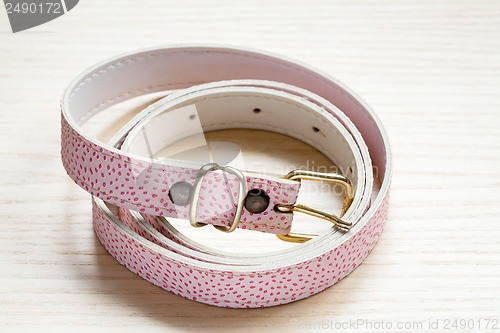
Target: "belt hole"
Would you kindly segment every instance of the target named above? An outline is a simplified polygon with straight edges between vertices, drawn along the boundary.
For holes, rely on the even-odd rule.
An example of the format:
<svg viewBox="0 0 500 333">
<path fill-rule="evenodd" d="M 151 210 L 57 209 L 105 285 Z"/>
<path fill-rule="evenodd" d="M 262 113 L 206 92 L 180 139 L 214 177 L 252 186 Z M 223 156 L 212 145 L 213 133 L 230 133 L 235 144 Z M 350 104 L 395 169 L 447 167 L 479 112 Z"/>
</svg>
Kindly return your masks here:
<svg viewBox="0 0 500 333">
<path fill-rule="evenodd" d="M 254 107 L 253 112 L 257 114 L 261 112 L 262 110 L 259 108 L 255 108 Z"/>
<path fill-rule="evenodd" d="M 320 129 L 318 127 L 314 126 L 313 125 L 312 130 L 317 133 L 318 132 L 320 132 Z"/>
</svg>

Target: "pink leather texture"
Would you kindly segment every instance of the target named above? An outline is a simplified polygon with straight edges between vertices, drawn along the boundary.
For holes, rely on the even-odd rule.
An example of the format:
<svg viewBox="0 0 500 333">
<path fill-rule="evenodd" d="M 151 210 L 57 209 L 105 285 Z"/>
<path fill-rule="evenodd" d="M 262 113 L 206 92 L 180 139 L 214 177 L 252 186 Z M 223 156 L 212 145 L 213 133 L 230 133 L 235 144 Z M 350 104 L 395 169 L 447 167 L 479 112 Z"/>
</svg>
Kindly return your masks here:
<svg viewBox="0 0 500 333">
<path fill-rule="evenodd" d="M 63 164 L 70 178 L 93 196 L 92 211 L 94 231 L 106 250 L 119 262 L 137 275 L 166 290 L 192 300 L 221 307 L 244 308 L 266 307 L 288 303 L 313 295 L 335 284 L 359 266 L 374 247 L 383 229 L 389 202 L 389 189 L 392 170 L 389 143 L 380 121 L 366 103 L 335 79 L 305 65 L 273 55 L 244 49 L 206 46 L 179 46 L 144 50 L 117 57 L 90 68 L 71 83 L 62 100 L 62 117 L 61 152 Z M 189 164 L 181 165 L 135 155 L 122 148 L 137 130 L 145 126 L 146 119 L 176 103 L 180 105 L 191 96 L 219 96 L 224 89 L 228 90 L 228 99 L 237 95 L 232 92 L 254 94 L 257 101 L 264 101 L 270 94 L 297 106 L 296 115 L 305 114 L 303 121 L 282 121 L 282 128 L 266 125 L 265 117 L 254 121 L 248 114 L 246 121 L 227 123 L 225 117 L 240 117 L 215 111 L 210 128 L 254 128 L 274 130 L 302 139 L 335 161 L 337 151 L 342 169 L 350 170 L 356 186 L 355 203 L 344 217 L 354 225 L 350 231 L 343 233 L 333 228 L 317 237 L 288 251 L 253 257 L 234 257 L 206 248 L 178 234 L 166 224 L 161 222 L 160 216 L 188 218 L 188 207 L 177 207 L 168 197 L 168 190 L 178 181 L 194 183 L 198 169 Z M 287 234 L 291 229 L 293 214 L 284 214 L 274 209 L 276 204 L 296 204 L 301 182 L 245 173 L 245 189 L 262 189 L 270 196 L 270 204 L 263 213 L 253 214 L 244 209 L 239 228 L 277 234 Z M 119 102 L 148 93 L 172 89 L 181 89 L 141 112 L 107 145 L 86 135 L 80 125 L 97 113 Z M 200 222 L 229 227 L 234 219 L 238 182 L 232 174 L 209 173 L 204 181 L 198 209 Z M 317 136 L 307 121 L 318 120 L 326 136 Z M 279 112 L 267 114 L 269 123 L 283 118 Z M 119 215 L 114 215 L 103 202 L 119 207 Z M 373 180 L 373 169 L 377 170 L 377 179 Z M 324 141 L 327 136 L 339 141 Z"/>
<path fill-rule="evenodd" d="M 75 182 L 89 193 L 102 199 L 107 202 L 148 214 L 180 218 L 188 218 L 188 211 L 176 207 L 168 198 L 168 190 L 175 183 L 181 181 L 193 183 L 196 176 L 197 169 L 155 163 L 144 160 L 135 160 L 131 157 L 121 155 L 89 141 L 76 131 L 62 117 L 62 160 L 68 174 Z M 247 177 L 247 189 L 261 189 L 267 192 L 271 199 L 268 209 L 262 214 L 253 214 L 244 210 L 239 228 L 279 234 L 285 234 L 289 232 L 291 225 L 292 215 L 278 214 L 273 211 L 274 204 L 293 204 L 297 199 L 300 183 L 291 181 L 279 181 L 255 177 Z M 225 181 L 220 174 L 208 174 L 207 180 L 213 195 L 200 198 L 203 216 L 199 219 L 204 223 L 223 226 L 229 226 L 232 222 L 234 215 L 231 211 L 230 202 L 225 202 L 221 197 L 226 195 L 235 197 L 237 195 L 238 181 L 232 177 L 227 180 L 231 183 L 220 186 Z M 228 188 L 232 190 L 229 194 Z"/>
<path fill-rule="evenodd" d="M 96 233 L 108 252 L 123 265 L 133 272 L 152 283 L 173 293 L 192 300 L 223 307 L 242 308 L 264 307 L 282 304 L 302 299 L 315 294 L 335 284 L 361 264 L 376 243 L 383 229 L 388 203 L 388 196 L 369 223 L 346 242 L 338 245 L 319 257 L 293 265 L 274 270 L 243 273 L 232 272 L 229 267 L 225 270 L 217 270 L 198 268 L 159 253 L 132 238 L 128 237 L 116 224 L 112 224 L 99 208 L 93 207 L 93 222 Z"/>
</svg>

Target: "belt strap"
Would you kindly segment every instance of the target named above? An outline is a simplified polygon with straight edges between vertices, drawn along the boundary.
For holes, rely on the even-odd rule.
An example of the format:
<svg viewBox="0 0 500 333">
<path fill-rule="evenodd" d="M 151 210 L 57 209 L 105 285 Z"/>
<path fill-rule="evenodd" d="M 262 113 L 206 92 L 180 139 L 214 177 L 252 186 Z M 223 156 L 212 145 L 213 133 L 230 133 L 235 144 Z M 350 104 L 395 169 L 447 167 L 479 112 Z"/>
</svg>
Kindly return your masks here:
<svg viewBox="0 0 500 333">
<path fill-rule="evenodd" d="M 388 141 L 378 119 L 367 105 L 350 90 L 332 78 L 307 66 L 273 55 L 243 49 L 189 46 L 143 50 L 111 59 L 89 69 L 70 84 L 62 100 L 62 159 L 69 176 L 93 196 L 93 224 L 98 238 L 111 255 L 130 270 L 152 283 L 181 296 L 208 304 L 227 307 L 261 307 L 282 304 L 310 296 L 336 283 L 359 265 L 372 249 L 382 230 L 387 210 L 391 165 Z M 320 176 L 337 182 L 342 176 L 350 182 L 342 218 L 300 205 L 297 201 L 301 178 L 316 179 L 311 174 L 295 172 L 286 177 L 279 177 L 226 167 L 154 158 L 155 153 L 164 147 L 190 135 L 197 126 L 205 131 L 233 128 L 263 129 L 288 135 L 312 145 L 334 162 L 341 176 Z M 239 256 L 208 248 L 189 239 L 177 231 L 165 218 L 172 217 L 189 218 L 194 226 L 210 224 L 227 231 L 238 228 L 277 234 L 283 237 L 289 235 L 294 215 L 292 211 L 301 211 L 330 220 L 335 226 L 317 237 L 287 250 L 264 255 Z M 145 109 L 120 130 L 109 144 L 103 144 L 84 132 L 80 126 L 97 113 L 119 102 L 144 94 L 168 90 L 177 90 Z M 243 205 L 243 196 L 259 189 L 269 201 L 262 212 Z M 182 206 L 171 195 L 178 183 L 196 188 L 194 200 Z M 115 215 L 107 205 L 116 205 L 119 211 Z M 190 105 L 197 105 L 194 114 Z"/>
</svg>

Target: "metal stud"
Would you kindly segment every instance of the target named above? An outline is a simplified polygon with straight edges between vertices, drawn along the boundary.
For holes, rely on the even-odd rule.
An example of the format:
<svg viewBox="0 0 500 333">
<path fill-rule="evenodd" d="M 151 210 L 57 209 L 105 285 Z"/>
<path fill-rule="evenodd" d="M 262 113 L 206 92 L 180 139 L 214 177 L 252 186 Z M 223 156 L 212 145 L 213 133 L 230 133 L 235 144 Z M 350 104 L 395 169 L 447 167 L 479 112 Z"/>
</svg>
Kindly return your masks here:
<svg viewBox="0 0 500 333">
<path fill-rule="evenodd" d="M 187 206 L 190 202 L 191 194 L 193 186 L 190 184 L 186 182 L 178 182 L 174 184 L 173 184 L 170 190 L 168 195 L 170 199 L 175 205 L 182 206 Z"/>
<path fill-rule="evenodd" d="M 261 189 L 251 189 L 248 193 L 245 199 L 245 207 L 248 212 L 256 214 L 259 214 L 263 212 L 267 209 L 269 205 L 270 199 L 266 192 Z"/>
</svg>

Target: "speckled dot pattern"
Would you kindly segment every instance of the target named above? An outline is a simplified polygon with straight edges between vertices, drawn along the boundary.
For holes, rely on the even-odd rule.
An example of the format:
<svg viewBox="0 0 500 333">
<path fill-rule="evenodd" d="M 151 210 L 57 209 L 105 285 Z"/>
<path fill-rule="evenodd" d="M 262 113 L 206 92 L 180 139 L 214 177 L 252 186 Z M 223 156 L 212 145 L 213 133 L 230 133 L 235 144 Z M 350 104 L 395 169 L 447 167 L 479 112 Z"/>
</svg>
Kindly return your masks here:
<svg viewBox="0 0 500 333">
<path fill-rule="evenodd" d="M 172 203 L 168 195 L 169 188 L 177 182 L 183 181 L 193 184 L 196 178 L 197 169 L 193 169 L 139 160 L 111 151 L 88 140 L 70 126 L 62 116 L 62 161 L 69 176 L 81 187 L 94 196 L 113 204 L 143 213 L 169 217 L 188 218 L 189 206 L 177 206 Z M 293 214 L 279 213 L 274 210 L 275 204 L 292 204 L 296 202 L 301 182 L 285 180 L 266 179 L 261 177 L 246 176 L 246 190 L 263 189 L 270 197 L 270 206 L 260 214 L 250 213 L 244 209 L 238 228 L 277 234 L 286 234 L 290 231 Z M 214 225 L 227 226 L 232 224 L 236 209 L 239 183 L 235 176 L 218 172 L 207 173 L 203 181 L 197 209 L 197 221 Z"/>
<path fill-rule="evenodd" d="M 62 160 L 69 176 L 80 186 L 93 196 L 93 222 L 96 235 L 109 253 L 126 268 L 155 285 L 188 299 L 216 306 L 236 308 L 255 308 L 279 305 L 309 297 L 335 284 L 358 267 L 372 250 L 384 227 L 389 199 L 389 186 L 391 174 L 391 159 L 389 146 L 382 128 L 365 103 L 335 80 L 306 66 L 270 55 L 238 49 L 194 46 L 192 47 L 154 48 L 121 56 L 92 68 L 78 77 L 69 87 L 62 102 Z M 102 146 L 81 134 L 73 121 L 83 122 L 102 110 L 114 104 L 146 93 L 186 88 L 194 85 L 224 80 L 269 80 L 278 91 L 285 85 L 292 85 L 327 99 L 341 110 L 331 112 L 352 133 L 362 132 L 357 139 L 358 146 L 382 173 L 381 187 L 376 196 L 370 191 L 362 195 L 372 196 L 360 217 L 352 218 L 354 228 L 345 234 L 334 233 L 310 240 L 308 244 L 272 255 L 255 257 L 249 256 L 238 257 L 222 253 L 191 241 L 162 224 L 157 216 L 188 218 L 189 208 L 174 205 L 167 194 L 171 186 L 179 181 L 194 183 L 198 169 L 169 165 L 130 155 Z M 299 182 L 248 175 L 245 179 L 246 190 L 261 189 L 270 196 L 270 205 L 264 212 L 254 215 L 244 209 L 239 228 L 285 235 L 290 230 L 293 214 L 280 213 L 274 210 L 276 204 L 295 204 L 300 186 Z M 223 226 L 230 226 L 235 216 L 238 189 L 240 185 L 234 175 L 218 171 L 207 174 L 202 183 L 197 212 L 196 221 Z M 115 217 L 99 199 L 117 206 L 119 213 Z"/>
<path fill-rule="evenodd" d="M 273 306 L 287 303 L 311 296 L 337 283 L 360 265 L 375 245 L 383 229 L 388 205 L 389 197 L 387 196 L 367 223 L 353 235 L 323 254 L 299 264 L 268 271 L 255 271 L 247 273 L 239 273 L 229 270 L 208 269 L 192 264 L 188 264 L 172 258 L 167 251 L 157 251 L 151 248 L 146 240 L 140 241 L 130 236 L 130 232 L 142 233 L 138 229 L 132 230 L 126 225 L 134 225 L 131 221 L 123 221 L 124 225 L 120 226 L 109 219 L 97 205 L 93 205 L 93 221 L 96 234 L 108 252 L 120 263 L 136 274 L 157 286 L 188 299 L 220 307 L 239 308 L 252 308 Z"/>
</svg>

